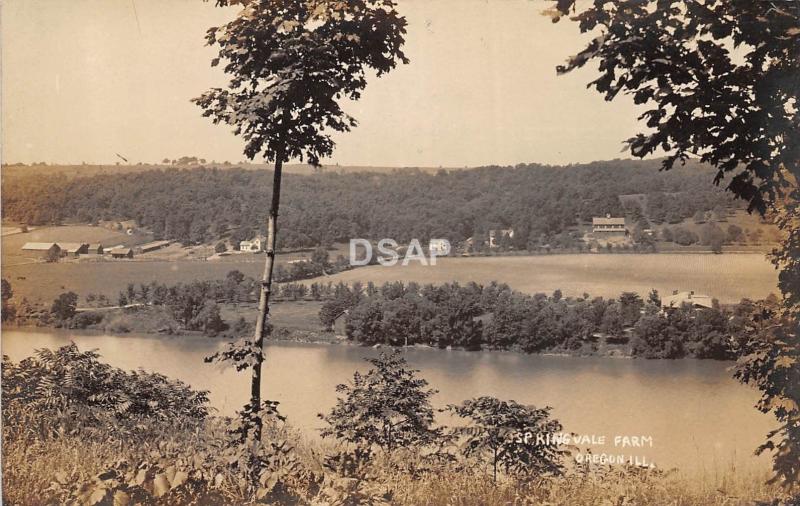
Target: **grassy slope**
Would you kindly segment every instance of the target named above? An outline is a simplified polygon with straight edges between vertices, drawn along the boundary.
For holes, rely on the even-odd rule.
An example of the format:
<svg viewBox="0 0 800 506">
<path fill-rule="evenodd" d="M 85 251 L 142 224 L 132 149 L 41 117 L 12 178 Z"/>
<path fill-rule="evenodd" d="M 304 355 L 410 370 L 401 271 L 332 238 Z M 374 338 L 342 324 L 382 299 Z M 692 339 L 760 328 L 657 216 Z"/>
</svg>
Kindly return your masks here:
<svg viewBox="0 0 800 506">
<path fill-rule="evenodd" d="M 508 283 L 512 288 L 529 293 L 551 293 L 558 288 L 567 296 L 578 296 L 585 292 L 595 296 L 617 297 L 623 290 L 646 294 L 654 287 L 663 295 L 675 290 L 694 290 L 717 298 L 724 303 L 738 302 L 742 297 L 761 298 L 776 290 L 777 274 L 762 254 L 721 255 L 703 254 L 597 254 L 593 255 L 561 255 L 453 258 L 439 259 L 436 266 L 422 266 L 416 261 L 405 267 L 398 264 L 392 267 L 372 266 L 344 272 L 330 277 L 333 282 L 373 281 L 377 284 L 397 280 L 439 284 L 450 281 L 487 283 L 493 280 Z"/>
<path fill-rule="evenodd" d="M 669 254 L 647 255 L 625 254 L 599 254 L 595 255 L 564 255 L 452 258 L 438 259 L 438 266 L 421 266 L 416 261 L 405 267 L 398 265 L 393 267 L 371 266 L 308 281 L 338 282 L 371 281 L 377 284 L 397 280 L 439 284 L 450 281 L 487 283 L 494 280 L 507 283 L 517 290 L 533 293 L 540 292 L 549 293 L 560 288 L 566 296 L 578 296 L 585 292 L 595 296 L 616 297 L 623 291 L 634 291 L 644 295 L 655 287 L 663 295 L 675 290 L 694 290 L 717 298 L 724 303 L 738 302 L 742 297 L 761 298 L 776 290 L 777 274 L 762 254 L 713 255 L 709 254 Z M 11 282 L 17 301 L 23 297 L 48 301 L 67 290 L 73 290 L 82 297 L 89 293 L 102 293 L 115 300 L 116 296 L 129 282 L 146 283 L 153 281 L 169 284 L 199 280 L 222 279 L 233 268 L 255 278 L 260 277 L 263 268 L 261 255 L 241 255 L 228 261 L 216 262 L 194 261 L 153 262 L 121 261 L 113 262 L 37 264 L 10 266 L 4 265 L 3 276 Z"/>
<path fill-rule="evenodd" d="M 721 468 L 708 475 L 665 474 L 658 475 L 620 468 L 598 469 L 588 475 L 576 470 L 559 479 L 531 479 L 518 482 L 492 482 L 486 469 L 457 470 L 443 467 L 436 472 L 425 471 L 416 475 L 408 471 L 423 463 L 417 455 L 402 453 L 391 460 L 376 456 L 363 472 L 370 482 L 353 487 L 376 497 L 390 491 L 390 504 L 412 506 L 455 504 L 463 506 L 497 504 L 533 505 L 537 504 L 560 505 L 748 505 L 763 501 L 769 502 L 784 495 L 774 486 L 766 485 L 767 474 L 749 474 L 729 468 Z M 212 436 L 210 432 L 188 434 L 172 431 L 151 434 L 147 445 L 102 443 L 71 435 L 51 440 L 40 440 L 32 444 L 9 441 L 4 449 L 3 470 L 3 499 L 10 504 L 57 504 L 63 497 L 58 492 L 89 481 L 122 457 L 132 463 L 154 460 L 147 452 L 152 448 L 158 456 L 157 443 L 162 442 L 174 447 L 196 447 Z M 307 477 L 307 470 L 322 473 L 318 458 L 333 449 L 328 445 L 319 445 L 288 436 L 301 463 L 298 472 Z M 252 499 L 238 490 L 236 471 L 226 470 L 216 490 L 225 503 L 245 503 Z M 296 478 L 287 480 L 295 494 L 317 504 L 325 504 L 330 498 L 313 490 L 296 473 Z M 168 503 L 182 503 L 178 495 L 162 498 Z M 59 475 L 66 485 L 53 484 Z M 169 465 L 170 459 L 163 459 L 163 465 Z"/>
</svg>

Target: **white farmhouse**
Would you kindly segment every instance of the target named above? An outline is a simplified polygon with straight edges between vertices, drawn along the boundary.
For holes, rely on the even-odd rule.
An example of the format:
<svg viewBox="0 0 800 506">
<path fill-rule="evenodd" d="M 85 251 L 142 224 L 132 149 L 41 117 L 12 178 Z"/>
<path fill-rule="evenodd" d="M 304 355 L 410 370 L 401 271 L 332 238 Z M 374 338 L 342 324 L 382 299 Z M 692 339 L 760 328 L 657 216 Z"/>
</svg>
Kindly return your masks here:
<svg viewBox="0 0 800 506">
<path fill-rule="evenodd" d="M 451 248 L 450 242 L 446 239 L 430 239 L 429 244 L 429 254 L 437 256 L 444 256 L 449 255 Z"/>
<path fill-rule="evenodd" d="M 262 238 L 258 237 L 254 239 L 245 241 L 240 241 L 239 246 L 240 251 L 247 252 L 260 252 L 264 250 L 265 242 Z"/>
</svg>

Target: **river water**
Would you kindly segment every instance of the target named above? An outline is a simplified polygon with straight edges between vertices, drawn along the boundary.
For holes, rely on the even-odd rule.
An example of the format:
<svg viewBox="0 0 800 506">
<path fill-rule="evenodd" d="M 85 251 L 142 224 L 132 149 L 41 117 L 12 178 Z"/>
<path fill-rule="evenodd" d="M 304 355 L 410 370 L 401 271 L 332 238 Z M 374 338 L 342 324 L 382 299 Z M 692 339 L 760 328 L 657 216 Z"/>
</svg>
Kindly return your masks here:
<svg viewBox="0 0 800 506">
<path fill-rule="evenodd" d="M 714 473 L 729 466 L 760 471 L 769 468 L 769 458 L 752 456 L 754 450 L 774 424 L 772 418 L 753 409 L 759 393 L 731 379 L 730 363 L 697 360 L 653 361 L 599 357 L 583 358 L 517 354 L 509 352 L 470 352 L 408 347 L 403 354 L 438 393 L 432 398 L 436 408 L 484 394 L 538 406 L 552 406 L 552 415 L 561 421 L 565 430 L 594 438 L 596 444 L 605 436 L 605 444 L 591 446 L 592 453 L 631 457 L 666 468 L 675 467 L 692 472 Z M 3 331 L 1 351 L 15 361 L 31 355 L 36 348 L 61 346 L 73 339 L 81 349 L 97 349 L 105 362 L 126 369 L 141 369 L 157 372 L 209 391 L 211 404 L 222 414 L 231 414 L 247 402 L 250 375 L 203 362 L 203 358 L 221 347 L 221 341 L 201 337 L 113 336 L 59 331 L 25 331 Z M 313 439 L 322 423 L 316 415 L 329 410 L 336 401 L 335 386 L 350 379 L 355 370 L 367 371 L 369 365 L 362 358 L 376 355 L 379 350 L 345 345 L 278 343 L 268 345 L 264 379 L 265 398 L 280 401 L 280 412 Z M 643 447 L 627 446 L 621 438 L 615 447 L 616 436 L 644 443 Z"/>
</svg>

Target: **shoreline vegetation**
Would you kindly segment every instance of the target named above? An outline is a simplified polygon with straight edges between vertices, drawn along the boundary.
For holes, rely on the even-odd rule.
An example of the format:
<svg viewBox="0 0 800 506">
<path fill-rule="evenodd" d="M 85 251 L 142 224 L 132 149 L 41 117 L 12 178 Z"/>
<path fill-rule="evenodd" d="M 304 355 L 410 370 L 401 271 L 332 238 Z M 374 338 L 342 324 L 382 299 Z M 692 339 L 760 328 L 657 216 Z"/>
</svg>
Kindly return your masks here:
<svg viewBox="0 0 800 506">
<path fill-rule="evenodd" d="M 388 282 L 378 286 L 372 283 L 288 283 L 277 285 L 268 341 L 359 345 L 377 347 L 419 346 L 443 349 L 486 350 L 568 356 L 638 357 L 652 359 L 696 358 L 700 359 L 735 360 L 755 330 L 749 323 L 761 309 L 758 302 L 745 299 L 737 304 L 722 305 L 709 298 L 681 300 L 671 306 L 662 302 L 662 296 L 655 289 L 645 295 L 625 291 L 616 298 L 593 297 L 588 294 L 578 297 L 564 297 L 559 289 L 551 294 L 521 294 L 505 284 L 449 283 L 421 286 L 416 283 Z M 64 292 L 49 305 L 13 299 L 13 287 L 4 279 L 3 326 L 23 328 L 39 327 L 97 331 L 112 335 L 139 334 L 182 336 L 197 335 L 229 341 L 251 337 L 256 281 L 233 269 L 223 280 L 195 282 L 170 286 L 157 283 L 130 285 L 113 301 L 103 295 L 89 294 L 81 302 L 74 292 Z M 778 302 L 769 297 L 765 303 L 774 305 Z"/>
</svg>

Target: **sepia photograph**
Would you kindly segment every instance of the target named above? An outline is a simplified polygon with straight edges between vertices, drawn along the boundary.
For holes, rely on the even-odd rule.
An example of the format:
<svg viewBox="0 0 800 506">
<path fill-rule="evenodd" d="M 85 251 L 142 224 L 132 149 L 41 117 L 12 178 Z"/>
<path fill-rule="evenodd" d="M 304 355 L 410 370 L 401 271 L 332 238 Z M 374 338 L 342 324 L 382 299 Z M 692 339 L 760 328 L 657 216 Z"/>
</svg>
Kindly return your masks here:
<svg viewBox="0 0 800 506">
<path fill-rule="evenodd" d="M 0 0 L 0 166 L 2 314 L 0 504 L 17 506 L 104 505 L 665 506 L 800 505 L 800 0 Z"/>
</svg>

